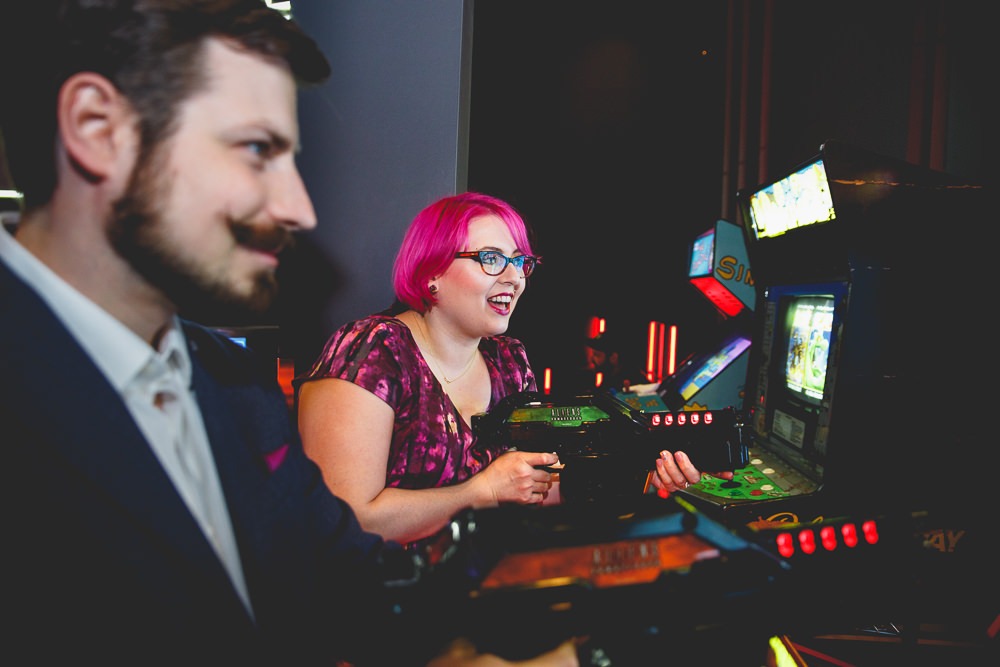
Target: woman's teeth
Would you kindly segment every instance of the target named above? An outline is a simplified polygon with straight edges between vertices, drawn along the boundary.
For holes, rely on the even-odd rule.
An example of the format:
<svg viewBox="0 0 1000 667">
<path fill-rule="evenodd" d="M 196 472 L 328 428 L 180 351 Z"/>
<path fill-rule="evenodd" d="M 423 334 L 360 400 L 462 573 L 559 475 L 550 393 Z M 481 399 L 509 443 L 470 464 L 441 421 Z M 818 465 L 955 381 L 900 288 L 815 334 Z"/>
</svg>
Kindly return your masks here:
<svg viewBox="0 0 1000 667">
<path fill-rule="evenodd" d="M 499 295 L 494 297 L 490 297 L 488 300 L 489 302 L 502 307 L 508 307 L 512 301 L 511 295 Z"/>
</svg>

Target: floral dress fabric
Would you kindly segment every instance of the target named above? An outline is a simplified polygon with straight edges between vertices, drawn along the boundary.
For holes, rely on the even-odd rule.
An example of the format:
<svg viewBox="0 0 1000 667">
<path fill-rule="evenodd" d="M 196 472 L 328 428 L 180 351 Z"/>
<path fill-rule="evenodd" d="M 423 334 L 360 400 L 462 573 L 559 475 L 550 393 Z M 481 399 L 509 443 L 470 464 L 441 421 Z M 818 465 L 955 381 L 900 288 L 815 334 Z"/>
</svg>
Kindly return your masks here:
<svg viewBox="0 0 1000 667">
<path fill-rule="evenodd" d="M 380 314 L 346 324 L 333 335 L 310 372 L 296 381 L 296 385 L 316 379 L 337 378 L 347 380 L 365 389 L 387 403 L 394 410 L 395 418 L 386 474 L 386 486 L 415 489 L 445 486 L 463 481 L 487 466 L 502 450 L 478 444 L 472 432 L 428 366 L 406 325 L 393 317 Z M 537 389 L 523 344 L 511 337 L 499 336 L 482 339 L 479 348 L 486 362 L 491 382 L 490 410 L 508 394 Z"/>
</svg>

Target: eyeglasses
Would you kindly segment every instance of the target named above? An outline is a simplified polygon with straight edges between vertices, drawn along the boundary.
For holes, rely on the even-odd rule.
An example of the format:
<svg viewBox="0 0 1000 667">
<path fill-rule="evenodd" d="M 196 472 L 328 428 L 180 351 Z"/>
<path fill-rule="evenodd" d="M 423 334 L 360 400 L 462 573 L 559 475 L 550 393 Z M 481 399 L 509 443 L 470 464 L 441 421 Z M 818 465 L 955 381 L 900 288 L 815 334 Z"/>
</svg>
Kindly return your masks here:
<svg viewBox="0 0 1000 667">
<path fill-rule="evenodd" d="M 455 258 L 468 258 L 477 261 L 485 273 L 492 276 L 497 276 L 503 273 L 509 264 L 513 264 L 523 278 L 530 276 L 538 262 L 540 264 L 540 258 L 527 255 L 522 255 L 511 258 L 504 255 L 498 251 L 488 250 L 474 252 L 461 252 L 455 254 Z"/>
</svg>

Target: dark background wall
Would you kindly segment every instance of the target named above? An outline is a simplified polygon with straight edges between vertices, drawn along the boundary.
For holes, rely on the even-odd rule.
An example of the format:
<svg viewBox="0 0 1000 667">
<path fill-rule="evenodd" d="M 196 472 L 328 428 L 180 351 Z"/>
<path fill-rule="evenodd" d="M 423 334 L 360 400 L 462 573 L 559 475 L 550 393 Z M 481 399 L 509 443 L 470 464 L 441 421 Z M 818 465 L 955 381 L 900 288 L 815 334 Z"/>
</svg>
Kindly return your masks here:
<svg viewBox="0 0 1000 667">
<path fill-rule="evenodd" d="M 294 358 L 300 374 L 315 359 L 327 337 L 342 324 L 388 307 L 392 302 L 391 267 L 406 227 L 420 209 L 438 198 L 464 190 L 467 166 L 468 74 L 471 40 L 471 1 L 417 2 L 410 0 L 294 0 L 292 15 L 319 44 L 330 60 L 333 74 L 321 88 L 300 94 L 300 130 L 303 146 L 298 163 L 318 214 L 318 228 L 300 238 L 294 257 L 282 263 L 282 293 L 276 317 L 282 330 L 282 355 Z"/>
<path fill-rule="evenodd" d="M 986 157 L 993 129 L 986 120 L 989 52 L 985 14 L 978 3 L 885 1 L 797 2 L 793 0 L 683 3 L 613 2 L 533 2 L 529 0 L 477 0 L 475 10 L 468 188 L 493 193 L 514 203 L 535 228 L 544 262 L 515 313 L 510 332 L 524 341 L 536 368 L 554 367 L 554 386 L 580 361 L 578 339 L 590 315 L 604 316 L 641 357 L 650 319 L 678 325 L 680 357 L 703 349 L 725 325 L 705 299 L 684 281 L 688 243 L 722 217 L 739 223 L 732 200 L 738 188 L 752 186 L 811 157 L 826 139 L 838 139 L 877 152 L 950 171 L 976 182 L 991 182 L 997 173 Z"/>
<path fill-rule="evenodd" d="M 292 13 L 328 54 L 334 73 L 325 87 L 302 94 L 300 108 L 303 149 L 299 163 L 319 215 L 319 229 L 305 236 L 282 270 L 283 297 L 264 323 L 282 325 L 282 355 L 294 357 L 300 372 L 313 361 L 330 332 L 345 322 L 390 305 L 390 267 L 405 228 L 419 209 L 441 196 L 471 188 L 499 196 L 517 206 L 535 230 L 543 261 L 514 317 L 510 333 L 524 340 L 535 367 L 554 367 L 556 384 L 579 362 L 578 339 L 589 316 L 604 316 L 640 353 L 650 319 L 680 326 L 680 356 L 703 349 L 724 324 L 709 303 L 683 281 L 688 243 L 722 217 L 736 221 L 732 201 L 738 188 L 752 186 L 810 157 L 829 138 L 951 172 L 975 182 L 992 184 L 997 174 L 990 150 L 997 139 L 985 99 L 994 82 L 991 22 L 982 3 L 969 0 L 841 0 L 835 3 L 788 0 L 700 0 L 683 4 L 635 0 L 294 0 Z M 11 186 L 0 169 L 0 189 Z"/>
</svg>

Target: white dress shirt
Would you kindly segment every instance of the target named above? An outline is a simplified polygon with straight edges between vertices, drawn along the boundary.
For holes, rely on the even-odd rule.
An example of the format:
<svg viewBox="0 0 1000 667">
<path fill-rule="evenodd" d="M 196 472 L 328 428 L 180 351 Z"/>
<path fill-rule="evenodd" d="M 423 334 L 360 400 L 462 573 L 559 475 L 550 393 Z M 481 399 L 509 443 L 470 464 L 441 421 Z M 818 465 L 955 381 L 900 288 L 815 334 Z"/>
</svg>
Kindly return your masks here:
<svg viewBox="0 0 1000 667">
<path fill-rule="evenodd" d="M 134 332 L 67 283 L 28 251 L 0 226 L 0 260 L 41 297 L 94 362 L 121 397 L 163 468 L 227 571 L 238 594 L 252 616 L 252 610 L 233 529 L 205 428 L 192 386 L 192 366 L 185 338 L 176 316 L 160 338 L 158 349 L 154 349 Z"/>
</svg>

